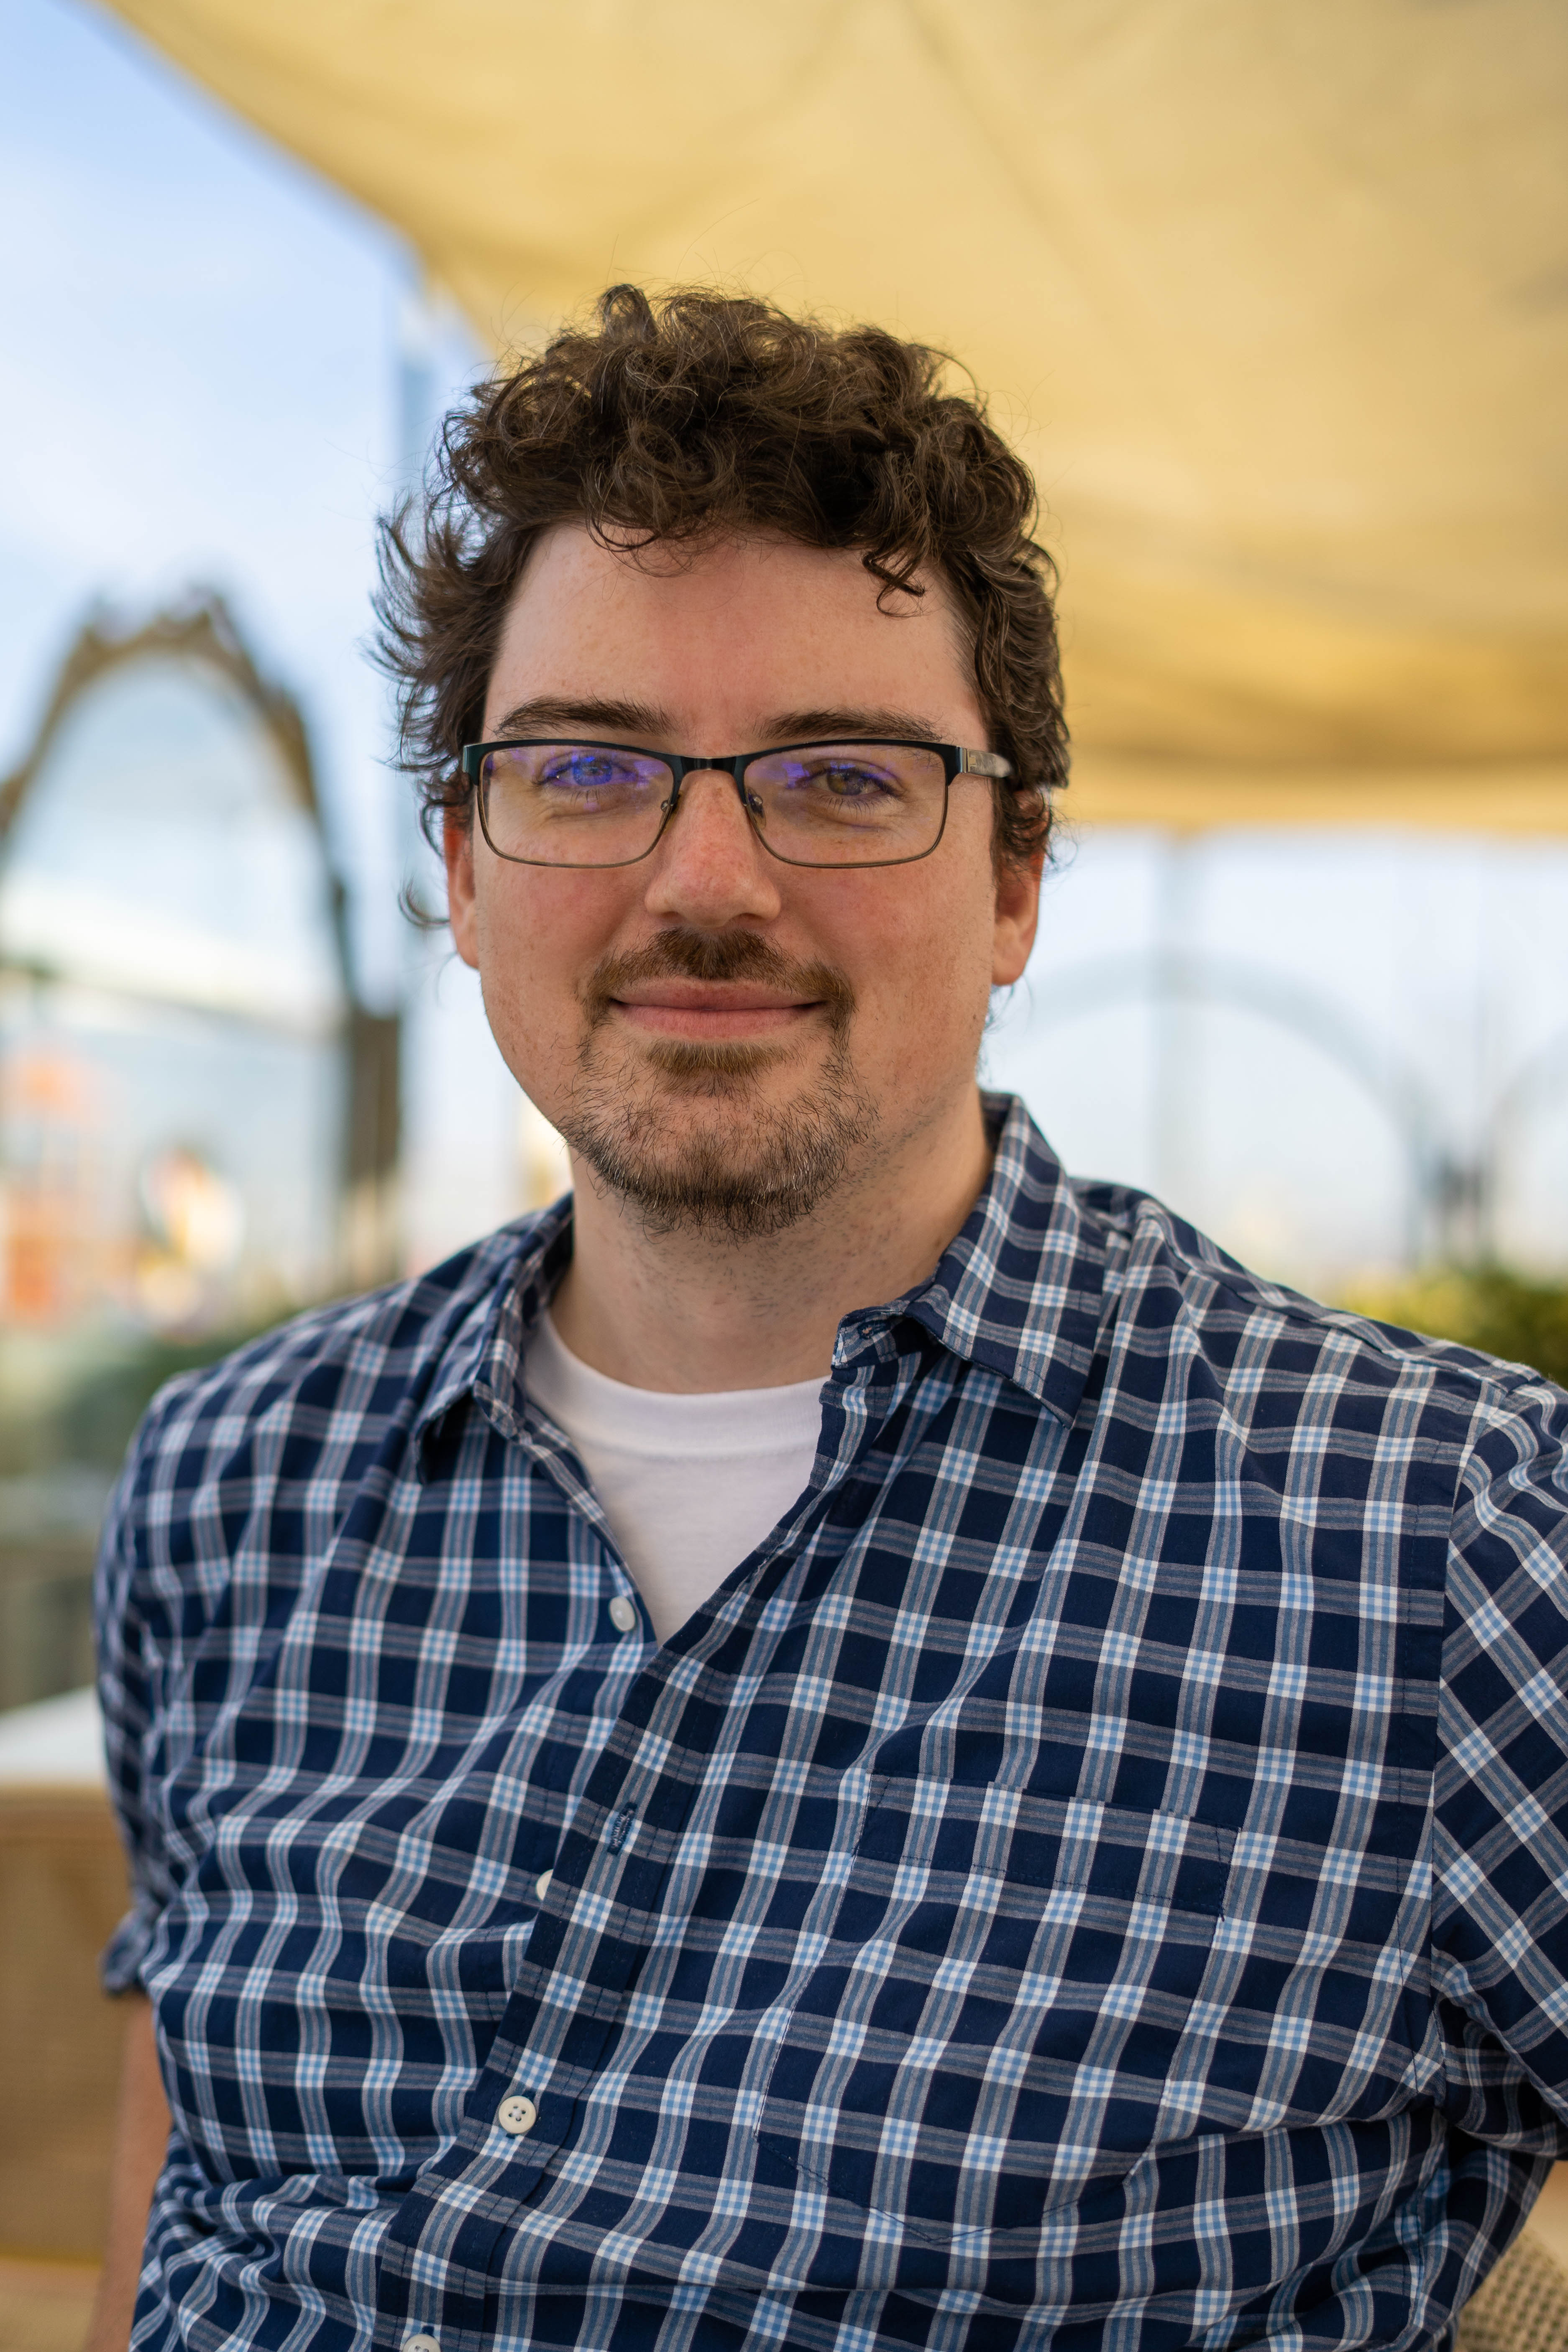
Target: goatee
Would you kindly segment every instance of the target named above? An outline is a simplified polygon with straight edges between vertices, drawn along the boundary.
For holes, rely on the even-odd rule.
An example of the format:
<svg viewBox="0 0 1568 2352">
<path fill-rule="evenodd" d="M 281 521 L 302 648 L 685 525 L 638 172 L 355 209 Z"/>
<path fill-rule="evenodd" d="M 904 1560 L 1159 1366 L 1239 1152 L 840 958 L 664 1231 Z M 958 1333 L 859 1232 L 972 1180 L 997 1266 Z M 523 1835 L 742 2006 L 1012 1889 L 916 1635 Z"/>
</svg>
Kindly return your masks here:
<svg viewBox="0 0 1568 2352">
<path fill-rule="evenodd" d="M 847 979 L 830 965 L 793 963 L 752 933 L 668 930 L 632 953 L 605 959 L 583 991 L 587 1026 L 578 1055 L 578 1083 L 559 1120 L 562 1133 L 605 1186 L 637 1209 L 650 1233 L 708 1232 L 743 1242 L 773 1236 L 809 1216 L 843 1180 L 852 1160 L 876 1132 L 877 1110 L 855 1074 L 848 1042 L 855 999 Z M 605 1061 L 605 1032 L 616 1001 L 636 985 L 672 975 L 705 982 L 749 982 L 821 1006 L 828 1029 L 828 1054 L 816 1079 L 784 1104 L 764 1102 L 761 1078 L 788 1050 L 774 1045 L 659 1039 L 618 1067 Z M 671 1131 L 660 1121 L 658 1095 L 674 1106 L 708 1100 L 724 1114 L 694 1131 Z M 638 1067 L 665 1080 L 651 1103 Z"/>
</svg>

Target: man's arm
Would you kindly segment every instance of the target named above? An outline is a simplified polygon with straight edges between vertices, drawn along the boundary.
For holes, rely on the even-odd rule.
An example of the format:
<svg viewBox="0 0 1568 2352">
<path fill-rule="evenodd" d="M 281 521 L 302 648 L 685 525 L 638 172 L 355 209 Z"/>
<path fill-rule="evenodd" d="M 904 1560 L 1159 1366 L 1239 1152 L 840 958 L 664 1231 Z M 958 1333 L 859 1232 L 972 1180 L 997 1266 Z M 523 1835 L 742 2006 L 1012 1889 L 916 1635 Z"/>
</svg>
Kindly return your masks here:
<svg viewBox="0 0 1568 2352">
<path fill-rule="evenodd" d="M 128 2016 L 113 2149 L 110 2219 L 105 2257 L 84 2352 L 124 2352 L 129 2341 L 152 2196 L 163 2159 L 171 2124 L 157 2062 L 151 2004 L 143 1994 L 126 1995 Z"/>
<path fill-rule="evenodd" d="M 1500 1370 L 1478 1401 L 1473 1440 L 1462 1469 L 1452 1528 L 1438 1705 L 1434 1816 L 1431 1989 L 1442 2042 L 1441 2108 L 1452 2128 L 1510 2157 L 1568 2158 L 1568 1397 L 1534 1375 Z M 1482 2221 L 1481 2249 L 1507 2217 L 1519 2180 L 1508 2163 L 1474 2166 L 1469 2208 Z M 1554 2253 L 1562 2244 L 1563 2163 L 1548 2177 L 1533 2221 L 1536 2237 Z"/>
</svg>

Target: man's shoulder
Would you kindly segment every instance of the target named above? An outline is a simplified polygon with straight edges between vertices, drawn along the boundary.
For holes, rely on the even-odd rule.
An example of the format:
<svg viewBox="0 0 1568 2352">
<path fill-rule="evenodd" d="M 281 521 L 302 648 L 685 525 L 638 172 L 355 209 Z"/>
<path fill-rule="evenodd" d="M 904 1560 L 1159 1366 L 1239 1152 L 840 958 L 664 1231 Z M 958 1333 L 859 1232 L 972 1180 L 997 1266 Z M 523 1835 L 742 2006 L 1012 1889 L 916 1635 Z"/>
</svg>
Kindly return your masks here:
<svg viewBox="0 0 1568 2352">
<path fill-rule="evenodd" d="M 1535 1369 L 1322 1301 L 1250 1269 L 1161 1201 L 1131 1186 L 1097 1180 L 1068 1180 L 1085 1223 L 1097 1233 L 1106 1257 L 1106 1298 L 1110 1329 L 1166 1333 L 1170 1348 L 1193 1349 L 1224 1376 L 1227 1391 L 1291 1391 L 1318 1396 L 1326 1408 L 1358 1389 L 1405 1403 L 1429 1400 L 1437 1419 L 1470 1432 L 1526 1410 L 1568 1417 L 1568 1393 Z"/>
<path fill-rule="evenodd" d="M 329 1442 L 332 1419 L 365 1433 L 412 1410 L 434 1391 L 458 1349 L 477 1342 L 552 1213 L 548 1211 L 510 1223 L 460 1249 L 433 1267 L 380 1288 L 312 1307 L 263 1332 L 207 1365 L 178 1374 L 153 1398 L 132 1448 L 132 1464 L 220 1440 L 226 1450 L 266 1425 L 307 1416 L 319 1441 Z"/>
</svg>

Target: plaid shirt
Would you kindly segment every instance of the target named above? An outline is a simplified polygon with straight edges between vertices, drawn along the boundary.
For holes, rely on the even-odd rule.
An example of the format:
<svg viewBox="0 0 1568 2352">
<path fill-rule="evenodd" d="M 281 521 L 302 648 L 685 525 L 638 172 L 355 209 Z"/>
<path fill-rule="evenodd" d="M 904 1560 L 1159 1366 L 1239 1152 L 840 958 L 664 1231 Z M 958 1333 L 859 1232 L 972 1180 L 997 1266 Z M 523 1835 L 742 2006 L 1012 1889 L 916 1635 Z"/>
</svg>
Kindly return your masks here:
<svg viewBox="0 0 1568 2352">
<path fill-rule="evenodd" d="M 107 1972 L 152 1994 L 175 2128 L 150 2225 L 137 2347 L 585 2347 L 585 2352 L 1173 2347 L 1437 2346 L 1568 2138 L 1568 1397 L 1531 1373 L 1321 1308 L 1256 1279 L 1145 1196 L 1065 1180 L 1019 1106 L 991 1105 L 1002 1126 L 993 1181 L 929 1283 L 840 1327 L 810 1486 L 766 1540 L 661 1649 L 568 1443 L 522 1394 L 522 1351 L 570 1251 L 570 1203 L 495 1235 L 416 1282 L 305 1318 L 164 1391 L 132 1452 L 100 1570 L 104 1704 L 137 1897 Z"/>
</svg>

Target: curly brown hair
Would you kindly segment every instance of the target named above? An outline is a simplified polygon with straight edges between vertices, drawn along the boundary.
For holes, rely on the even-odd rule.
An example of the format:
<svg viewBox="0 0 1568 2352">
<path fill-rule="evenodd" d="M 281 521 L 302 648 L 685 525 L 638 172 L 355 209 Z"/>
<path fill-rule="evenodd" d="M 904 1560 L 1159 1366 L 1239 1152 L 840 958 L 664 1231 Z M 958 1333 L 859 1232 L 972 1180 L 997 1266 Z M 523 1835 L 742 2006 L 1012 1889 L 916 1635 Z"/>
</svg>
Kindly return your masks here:
<svg viewBox="0 0 1568 2352">
<path fill-rule="evenodd" d="M 481 735 L 484 698 L 506 611 L 532 542 L 550 525 L 574 519 L 622 548 L 698 538 L 710 531 L 773 531 L 810 546 L 857 549 L 881 590 L 921 594 L 921 577 L 944 580 L 972 647 L 978 695 L 994 749 L 1013 761 L 1014 781 L 995 785 L 994 851 L 1000 863 L 1026 863 L 1047 845 L 1053 791 L 1067 782 L 1068 751 L 1053 604 L 1054 564 L 1032 536 L 1037 505 L 1031 476 L 991 425 L 980 398 L 946 388 L 947 356 L 872 327 L 833 330 L 762 300 L 691 289 L 652 303 L 637 287 L 616 285 L 598 300 L 595 329 L 566 328 L 536 356 L 483 383 L 445 420 L 432 479 L 382 525 L 378 656 L 398 685 L 401 765 L 418 781 L 427 835 L 452 812 L 471 819 L 472 787 L 461 771 L 461 747 Z"/>
</svg>

